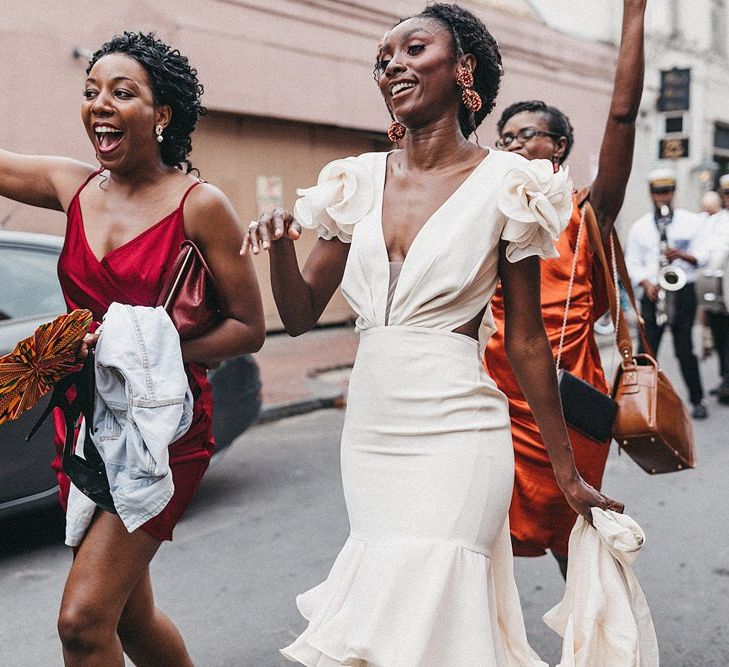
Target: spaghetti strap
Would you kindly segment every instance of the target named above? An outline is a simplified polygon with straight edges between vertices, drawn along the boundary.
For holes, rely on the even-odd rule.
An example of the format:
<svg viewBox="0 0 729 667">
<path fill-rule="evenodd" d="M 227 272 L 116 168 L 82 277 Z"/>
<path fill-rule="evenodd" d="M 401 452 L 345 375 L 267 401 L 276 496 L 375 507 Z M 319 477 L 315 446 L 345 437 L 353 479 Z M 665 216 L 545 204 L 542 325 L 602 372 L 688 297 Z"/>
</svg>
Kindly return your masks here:
<svg viewBox="0 0 729 667">
<path fill-rule="evenodd" d="M 69 209 L 72 202 L 78 198 L 81 192 L 92 179 L 98 175 L 103 171 L 103 166 L 89 175 L 83 183 L 79 187 L 71 200 L 69 204 Z"/>
<path fill-rule="evenodd" d="M 191 185 L 185 192 L 183 195 L 178 208 L 181 210 L 183 209 L 185 202 L 190 192 L 196 187 L 205 181 L 199 179 Z"/>
</svg>

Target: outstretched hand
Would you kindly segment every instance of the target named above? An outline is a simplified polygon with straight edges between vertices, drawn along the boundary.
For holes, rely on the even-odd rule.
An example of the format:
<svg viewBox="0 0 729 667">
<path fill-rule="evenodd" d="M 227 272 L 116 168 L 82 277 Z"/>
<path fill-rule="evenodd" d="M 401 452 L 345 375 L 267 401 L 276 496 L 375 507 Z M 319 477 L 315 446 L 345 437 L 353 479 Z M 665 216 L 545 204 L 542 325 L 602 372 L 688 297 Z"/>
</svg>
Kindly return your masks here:
<svg viewBox="0 0 729 667">
<path fill-rule="evenodd" d="M 624 504 L 614 500 L 596 490 L 586 482 L 579 475 L 577 478 L 561 486 L 562 490 L 568 503 L 576 513 L 581 515 L 592 524 L 591 507 L 598 507 L 604 510 L 612 510 L 619 513 L 624 513 Z"/>
<path fill-rule="evenodd" d="M 239 255 L 245 255 L 250 249 L 255 256 L 262 250 L 269 250 L 272 242 L 286 238 L 290 240 L 297 240 L 301 234 L 301 225 L 294 219 L 292 214 L 284 209 L 278 208 L 270 212 L 264 212 L 257 221 L 251 222 L 247 229 Z"/>
</svg>

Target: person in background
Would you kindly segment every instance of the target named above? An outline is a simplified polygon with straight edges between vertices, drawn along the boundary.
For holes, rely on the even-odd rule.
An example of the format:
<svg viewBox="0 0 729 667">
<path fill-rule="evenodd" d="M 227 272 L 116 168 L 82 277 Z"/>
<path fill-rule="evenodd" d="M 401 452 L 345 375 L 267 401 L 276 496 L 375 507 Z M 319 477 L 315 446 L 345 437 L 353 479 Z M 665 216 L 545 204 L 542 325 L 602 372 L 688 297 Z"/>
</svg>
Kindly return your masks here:
<svg viewBox="0 0 729 667">
<path fill-rule="evenodd" d="M 698 215 L 683 209 L 674 209 L 673 202 L 677 179 L 671 169 L 659 168 L 649 173 L 648 182 L 654 210 L 640 218 L 630 227 L 625 250 L 626 266 L 635 286 L 641 288 L 640 307 L 648 341 L 656 356 L 666 327 L 671 330 L 675 352 L 687 389 L 694 419 L 703 419 L 708 416 L 697 356 L 693 350 L 692 331 L 697 311 L 697 296 L 695 288 L 697 269 L 707 263 L 708 255 L 700 242 L 702 225 Z M 669 288 L 670 280 L 660 280 L 669 273 L 676 277 L 676 283 Z M 641 344 L 639 351 L 644 351 Z"/>
<path fill-rule="evenodd" d="M 509 512 L 512 547 L 516 556 L 540 556 L 548 549 L 559 563 L 562 574 L 566 576 L 569 535 L 577 517 L 559 489 L 542 436 L 507 359 L 503 300 L 500 287 L 492 300 L 492 310 L 497 330 L 490 340 L 484 354 L 485 367 L 508 398 L 516 465 L 515 485 Z M 600 270 L 581 220 L 581 201 L 574 195 L 571 219 L 557 242 L 559 256 L 542 262 L 540 284 L 542 314 L 554 357 L 559 355 L 566 300 L 574 262 L 575 276 L 561 352 L 561 366 L 606 394 L 608 390 L 595 337 L 595 322 L 607 309 L 607 299 Z M 626 0 L 623 4 L 622 32 L 612 98 L 600 152 L 598 172 L 591 186 L 590 201 L 595 211 L 603 241 L 608 239 L 622 204 L 631 168 L 636 120 L 643 86 L 645 0 Z M 548 159 L 556 168 L 567 159 L 573 144 L 573 132 L 568 118 L 558 109 L 537 100 L 512 104 L 503 113 L 497 125 L 499 136 L 495 146 L 531 159 Z M 590 484 L 599 490 L 610 443 L 598 443 L 570 427 L 569 431 L 578 470 Z M 582 228 L 580 245 L 577 249 L 578 232 Z"/>
<path fill-rule="evenodd" d="M 701 209 L 699 213 L 700 218 L 704 220 L 717 213 L 722 209 L 722 196 L 717 192 L 712 190 L 704 193 L 701 199 Z"/>
<path fill-rule="evenodd" d="M 711 190 L 704 193 L 701 198 L 700 206 L 699 217 L 703 223 L 722 209 L 722 199 L 718 192 Z M 698 319 L 701 323 L 701 332 L 702 360 L 708 358 L 714 350 L 714 345 L 712 333 L 708 324 L 708 320 L 705 309 L 699 305 L 698 314 Z M 718 392 L 718 387 L 709 391 L 709 393 L 714 395 Z M 699 301 L 701 301 L 701 296 L 699 293 Z"/>
<path fill-rule="evenodd" d="M 701 240 L 704 251 L 708 256 L 707 268 L 726 272 L 729 261 L 729 173 L 720 177 L 718 194 L 721 200 L 722 208 L 704 222 L 701 236 Z M 713 346 L 718 358 L 720 375 L 720 384 L 709 392 L 717 396 L 718 401 L 723 404 L 729 404 L 729 313 L 726 309 L 726 305 L 729 295 L 724 292 L 724 308 L 704 308 L 704 318 L 713 338 Z M 724 284 L 728 282 L 725 277 Z"/>
</svg>

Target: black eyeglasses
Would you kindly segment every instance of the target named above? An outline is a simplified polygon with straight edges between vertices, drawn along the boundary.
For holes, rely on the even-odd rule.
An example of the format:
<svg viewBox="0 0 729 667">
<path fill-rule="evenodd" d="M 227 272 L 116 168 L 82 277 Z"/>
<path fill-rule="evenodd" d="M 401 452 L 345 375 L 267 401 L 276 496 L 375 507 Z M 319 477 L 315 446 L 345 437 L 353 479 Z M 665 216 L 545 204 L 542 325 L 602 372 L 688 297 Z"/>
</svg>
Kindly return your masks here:
<svg viewBox="0 0 729 667">
<path fill-rule="evenodd" d="M 522 146 L 536 136 L 548 136 L 556 139 L 561 137 L 561 134 L 553 132 L 540 130 L 535 127 L 526 127 L 519 130 L 516 134 L 508 133 L 502 134 L 495 143 L 495 146 L 500 149 L 509 147 L 515 139 Z"/>
</svg>

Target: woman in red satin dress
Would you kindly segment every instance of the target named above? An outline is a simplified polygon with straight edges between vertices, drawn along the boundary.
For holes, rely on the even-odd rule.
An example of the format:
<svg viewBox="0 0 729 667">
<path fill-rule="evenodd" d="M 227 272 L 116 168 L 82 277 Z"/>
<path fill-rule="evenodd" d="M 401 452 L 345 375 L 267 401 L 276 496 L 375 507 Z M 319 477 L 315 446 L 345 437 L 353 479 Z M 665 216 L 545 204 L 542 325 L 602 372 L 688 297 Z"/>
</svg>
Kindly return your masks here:
<svg viewBox="0 0 729 667">
<path fill-rule="evenodd" d="M 166 275 L 184 238 L 192 239 L 202 250 L 221 287 L 228 318 L 205 335 L 182 343 L 183 358 L 195 401 L 193 423 L 186 435 L 170 446 L 170 462 L 175 488 L 174 496 L 159 515 L 129 534 L 118 516 L 98 510 L 80 546 L 76 548 L 61 605 L 58 626 L 66 665 L 123 665 L 125 652 L 136 665 L 185 667 L 193 664 L 177 628 L 154 604 L 148 565 L 162 542 L 172 538 L 172 529 L 189 503 L 205 471 L 214 446 L 211 428 L 211 392 L 204 365 L 261 348 L 265 332 L 260 295 L 250 260 L 237 256 L 243 236 L 237 216 L 224 193 L 190 175 L 191 133 L 204 110 L 199 99 L 203 89 L 186 58 L 150 34 L 126 33 L 103 45 L 91 58 L 83 90 L 82 119 L 100 167 L 62 158 L 19 155 L 0 150 L 0 194 L 24 203 L 67 212 L 66 236 L 59 263 L 59 276 L 68 307 L 89 308 L 100 321 L 112 301 L 141 306 L 154 306 Z M 63 501 L 68 495 L 68 483 L 58 465 Z M 87 336 L 82 355 L 94 341 L 94 334 Z"/>
<path fill-rule="evenodd" d="M 509 399 L 516 464 L 514 491 L 509 513 L 513 551 L 516 556 L 539 556 L 549 549 L 558 561 L 562 574 L 566 576 L 568 539 L 576 517 L 559 488 L 537 426 L 508 363 L 504 332 L 504 307 L 501 291 L 497 290 L 491 304 L 497 330 L 485 350 L 484 361 L 489 373 Z M 598 172 L 590 188 L 590 202 L 595 211 L 604 243 L 608 239 L 623 201 L 632 163 L 636 118 L 639 108 L 643 84 L 644 58 L 643 35 L 646 0 L 624 0 L 622 34 L 611 104 L 600 153 Z M 607 309 L 607 296 L 585 230 L 577 254 L 575 277 L 561 358 L 561 366 L 606 393 L 608 389 L 594 336 L 594 323 Z M 562 112 L 539 101 L 518 102 L 505 110 L 498 123 L 499 139 L 496 147 L 520 153 L 529 159 L 550 159 L 557 167 L 565 161 L 573 144 L 572 127 Z M 557 244 L 560 257 L 542 262 L 541 299 L 544 325 L 557 358 L 565 305 L 581 214 L 576 197 L 573 214 Z M 587 482 L 599 490 L 610 443 L 598 443 L 570 428 L 569 432 L 577 468 Z"/>
</svg>

